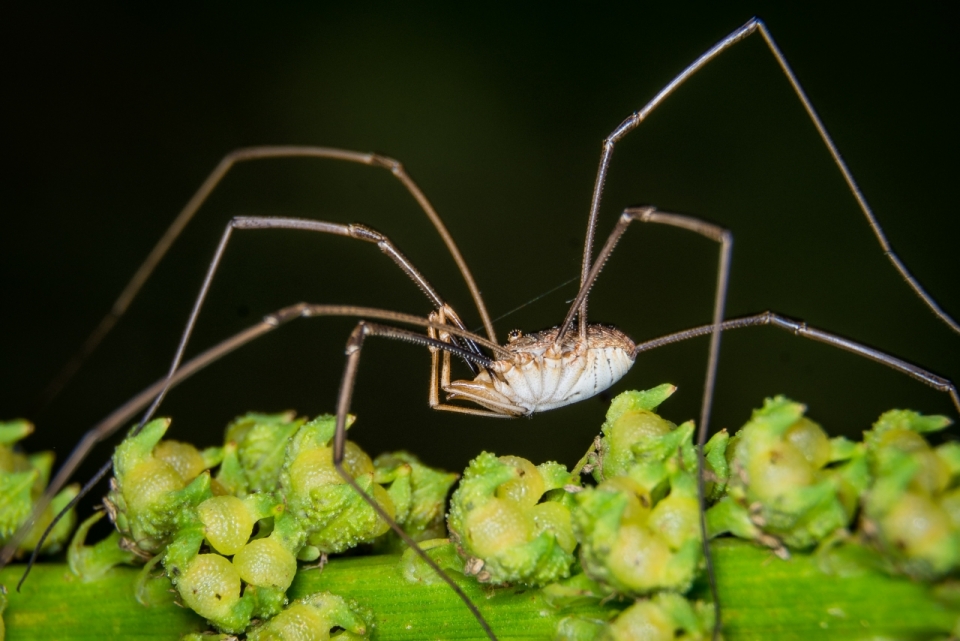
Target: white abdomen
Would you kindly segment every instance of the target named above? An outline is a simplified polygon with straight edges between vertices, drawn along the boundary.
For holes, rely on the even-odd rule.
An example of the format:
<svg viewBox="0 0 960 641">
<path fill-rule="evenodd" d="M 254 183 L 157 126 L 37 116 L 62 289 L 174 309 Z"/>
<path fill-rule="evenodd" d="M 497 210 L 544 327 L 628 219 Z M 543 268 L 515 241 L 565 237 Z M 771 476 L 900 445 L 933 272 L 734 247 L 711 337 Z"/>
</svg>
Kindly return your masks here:
<svg viewBox="0 0 960 641">
<path fill-rule="evenodd" d="M 586 341 L 581 340 L 576 330 L 568 331 L 558 346 L 555 342 L 558 332 L 556 328 L 517 338 L 504 347 L 512 356 L 494 362 L 489 372 L 483 371 L 472 381 L 454 381 L 445 389 L 451 399 L 459 398 L 472 401 L 494 411 L 511 415 L 526 415 L 559 407 L 586 399 L 607 389 L 629 371 L 634 361 L 633 351 L 636 345 L 626 335 L 612 327 L 597 325 L 589 325 Z"/>
</svg>

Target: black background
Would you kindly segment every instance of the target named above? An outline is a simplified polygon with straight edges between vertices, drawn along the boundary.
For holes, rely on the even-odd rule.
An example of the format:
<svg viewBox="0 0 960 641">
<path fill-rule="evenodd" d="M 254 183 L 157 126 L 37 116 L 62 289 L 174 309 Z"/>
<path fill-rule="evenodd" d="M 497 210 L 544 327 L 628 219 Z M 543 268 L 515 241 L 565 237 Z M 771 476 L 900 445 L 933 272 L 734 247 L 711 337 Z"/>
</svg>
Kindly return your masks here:
<svg viewBox="0 0 960 641">
<path fill-rule="evenodd" d="M 806 4 L 799 10 L 760 2 L 650 7 L 637 3 L 575 8 L 548 4 L 514 7 L 387 4 L 271 6 L 233 2 L 178 9 L 120 5 L 5 8 L 2 30 L 5 104 L 0 339 L 0 417 L 28 416 L 34 398 L 95 326 L 164 229 L 225 152 L 255 144 L 313 144 L 384 153 L 402 160 L 450 226 L 496 317 L 577 274 L 587 211 L 602 138 L 690 62 L 755 13 L 767 21 L 903 259 L 947 311 L 960 317 L 957 271 L 957 19 L 949 9 L 913 3 L 908 13 Z M 736 235 L 727 316 L 772 309 L 889 352 L 960 381 L 960 340 L 916 300 L 884 258 L 831 160 L 757 34 L 709 65 L 617 147 L 598 234 L 605 238 L 622 206 L 648 203 L 723 224 Z M 289 160 L 245 164 L 232 173 L 178 242 L 119 326 L 54 404 L 38 415 L 31 449 L 55 447 L 61 459 L 83 431 L 164 372 L 222 227 L 233 214 L 291 215 L 368 224 L 388 234 L 473 326 L 480 324 L 461 279 L 426 219 L 387 171 L 327 161 Z M 600 427 L 607 400 L 599 399 L 512 423 L 429 411 L 426 401 L 429 356 L 423 349 L 381 340 L 367 344 L 353 406 L 359 418 L 352 435 L 372 452 L 405 447 L 454 470 L 484 449 L 573 464 Z M 230 248 L 187 353 L 194 353 L 296 301 L 363 304 L 425 315 L 430 306 L 409 281 L 371 245 L 314 234 L 275 231 L 239 233 Z M 784 393 L 809 405 L 809 413 L 831 432 L 856 435 L 884 410 L 895 406 L 957 416 L 947 397 L 875 364 L 770 328 L 757 328 L 724 336 L 713 427 L 737 427 L 768 394 Z M 159 413 L 174 417 L 172 436 L 212 445 L 230 418 L 248 410 L 333 411 L 351 320 L 301 320 L 227 358 L 172 392 Z M 717 246 L 684 232 L 636 226 L 627 233 L 590 300 L 591 320 L 615 323 L 638 341 L 710 321 Z M 681 389 L 661 410 L 676 422 L 697 416 L 707 343 L 704 338 L 644 355 L 613 392 L 673 381 Z M 500 340 L 514 327 L 530 331 L 559 323 L 575 290 L 573 284 L 497 323 Z M 89 466 L 99 466 L 110 451 L 102 447 Z"/>
</svg>

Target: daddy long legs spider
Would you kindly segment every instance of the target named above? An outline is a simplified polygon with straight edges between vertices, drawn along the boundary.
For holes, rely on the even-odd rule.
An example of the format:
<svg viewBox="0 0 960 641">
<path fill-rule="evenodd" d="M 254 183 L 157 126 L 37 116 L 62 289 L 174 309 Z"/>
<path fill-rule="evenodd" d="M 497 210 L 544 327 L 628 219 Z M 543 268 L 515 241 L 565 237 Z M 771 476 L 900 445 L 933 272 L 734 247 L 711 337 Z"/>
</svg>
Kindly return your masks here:
<svg viewBox="0 0 960 641">
<path fill-rule="evenodd" d="M 461 306 L 457 307 L 462 310 L 463 308 L 462 304 Z"/>
</svg>

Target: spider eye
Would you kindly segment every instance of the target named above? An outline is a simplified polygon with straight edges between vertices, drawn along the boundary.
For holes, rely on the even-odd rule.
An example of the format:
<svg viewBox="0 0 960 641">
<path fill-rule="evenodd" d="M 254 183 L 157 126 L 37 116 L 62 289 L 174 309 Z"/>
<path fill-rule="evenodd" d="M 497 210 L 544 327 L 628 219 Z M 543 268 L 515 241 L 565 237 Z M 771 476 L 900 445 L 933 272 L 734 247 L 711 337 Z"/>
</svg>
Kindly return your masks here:
<svg viewBox="0 0 960 641">
<path fill-rule="evenodd" d="M 520 339 L 523 335 L 522 331 L 518 329 L 514 329 L 508 333 L 507 338 L 508 343 L 512 343 Z"/>
</svg>

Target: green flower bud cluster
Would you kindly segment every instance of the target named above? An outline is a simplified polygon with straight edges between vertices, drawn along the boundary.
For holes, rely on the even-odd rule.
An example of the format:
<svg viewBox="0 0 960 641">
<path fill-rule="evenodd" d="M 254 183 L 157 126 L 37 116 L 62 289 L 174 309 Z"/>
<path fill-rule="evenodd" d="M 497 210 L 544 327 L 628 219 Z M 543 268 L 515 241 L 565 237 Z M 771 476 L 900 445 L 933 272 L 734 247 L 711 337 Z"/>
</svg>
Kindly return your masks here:
<svg viewBox="0 0 960 641">
<path fill-rule="evenodd" d="M 526 460 L 484 453 L 472 462 L 452 500 L 449 525 L 467 570 L 484 582 L 541 585 L 555 580 L 543 593 L 557 608 L 584 599 L 641 598 L 606 625 L 569 616 L 557 632 L 563 639 L 708 639 L 713 619 L 709 605 L 689 602 L 682 597 L 700 577 L 703 563 L 693 422 L 676 425 L 653 412 L 676 388 L 665 385 L 642 392 L 627 392 L 613 399 L 599 438 L 574 470 L 592 474 L 597 486 L 578 488 L 564 476 L 567 470 L 551 462 L 553 483 L 539 481 L 549 476 Z M 714 435 L 703 449 L 708 532 L 711 538 L 727 532 L 771 547 L 785 558 L 791 549 L 807 549 L 840 541 L 865 542 L 883 551 L 895 568 L 919 579 L 938 579 L 958 570 L 960 555 L 960 445 L 951 442 L 933 449 L 919 434 L 942 429 L 949 421 L 902 411 L 885 413 L 859 445 L 841 437 L 832 439 L 805 414 L 805 406 L 781 397 L 769 399 L 732 438 L 724 430 Z M 558 535 L 567 530 L 536 530 L 534 511 L 554 503 L 573 526 L 573 542 Z M 847 531 L 860 514 L 863 530 L 852 537 Z"/>
<path fill-rule="evenodd" d="M 113 457 L 114 475 L 109 493 L 104 502 L 112 521 L 128 543 L 127 547 L 145 558 L 152 557 L 169 545 L 191 511 L 210 494 L 210 479 L 207 470 L 219 462 L 220 454 L 216 449 L 201 453 L 191 445 L 174 441 L 160 442 L 170 424 L 169 419 L 157 419 L 145 425 L 137 436 L 125 439 L 118 447 Z"/>
<path fill-rule="evenodd" d="M 588 454 L 588 467 L 599 485 L 585 490 L 577 496 L 578 510 L 573 514 L 577 537 L 581 544 L 580 558 L 585 573 L 621 594 L 639 596 L 663 590 L 687 591 L 695 579 L 702 561 L 702 548 L 699 524 L 699 504 L 696 479 L 697 457 L 693 442 L 693 422 L 678 426 L 658 416 L 653 411 L 676 390 L 673 386 L 663 385 L 644 392 L 627 392 L 613 399 L 595 453 Z M 722 487 L 727 471 L 723 453 L 728 436 L 722 431 L 707 444 L 707 473 L 713 481 L 707 491 L 713 492 Z"/>
<path fill-rule="evenodd" d="M 676 425 L 654 413 L 676 388 L 664 385 L 642 392 L 627 392 L 613 399 L 600 436 L 572 472 L 554 461 L 537 465 L 523 458 L 484 453 L 471 462 L 452 498 L 448 521 L 452 543 L 444 539 L 443 503 L 457 475 L 433 471 L 406 453 L 383 455 L 374 461 L 352 442 L 346 442 L 344 468 L 425 549 L 440 567 L 473 576 L 483 583 L 544 586 L 543 597 L 560 609 L 588 599 L 612 604 L 609 622 L 572 614 L 563 618 L 557 639 L 707 639 L 712 625 L 712 606 L 684 599 L 704 568 L 693 422 Z M 310 421 L 288 414 L 249 414 L 228 425 L 226 446 L 200 452 L 187 445 L 160 441 L 170 421 L 156 420 L 118 448 L 108 508 L 124 539 L 121 546 L 151 560 L 145 571 L 160 563 L 185 604 L 207 618 L 222 632 L 257 638 L 362 638 L 373 626 L 369 613 L 326 592 L 289 603 L 286 595 L 300 561 L 313 561 L 367 542 L 380 551 L 397 551 L 403 547 L 382 518 L 343 481 L 331 462 L 335 417 L 322 416 Z M 704 447 L 704 491 L 710 507 L 705 517 L 710 538 L 727 533 L 764 544 L 785 557 L 790 549 L 818 548 L 818 560 L 833 550 L 856 549 L 843 559 L 882 565 L 926 581 L 956 575 L 960 561 L 960 444 L 931 447 L 921 435 L 945 428 L 948 419 L 895 410 L 883 415 L 860 443 L 828 437 L 821 427 L 804 416 L 805 406 L 778 396 L 765 402 L 735 436 L 717 432 Z M 407 550 L 398 574 L 420 583 L 436 582 L 435 572 Z M 596 485 L 582 487 L 580 474 L 591 474 Z M 848 532 L 859 517 L 860 531 Z"/>
<path fill-rule="evenodd" d="M 866 540 L 878 548 L 897 570 L 921 580 L 936 580 L 960 569 L 960 445 L 955 440 L 932 448 L 921 434 L 939 431 L 951 423 L 944 416 L 923 416 L 908 410 L 893 410 L 882 415 L 870 431 L 863 433 L 867 459 L 874 480 L 863 501 L 862 532 Z"/>
<path fill-rule="evenodd" d="M 393 482 L 395 487 L 391 486 L 391 496 L 394 502 L 396 519 L 413 540 L 419 542 L 443 538 L 447 536 L 445 517 L 446 501 L 451 488 L 458 479 L 459 475 L 432 468 L 422 464 L 416 456 L 406 452 L 396 452 L 379 455 L 373 462 L 377 475 L 377 483 Z M 374 541 L 375 550 L 383 553 L 403 551 L 406 547 L 398 536 L 391 530 Z M 405 479 L 400 483 L 395 483 L 398 478 Z"/>
<path fill-rule="evenodd" d="M 33 432 L 34 426 L 24 419 L 0 423 L 0 546 L 5 545 L 33 513 L 35 505 L 47 487 L 54 458 L 52 451 L 28 455 L 19 452 L 15 447 L 18 442 Z M 30 553 L 37 544 L 43 532 L 53 519 L 78 494 L 79 486 L 71 484 L 56 495 L 38 518 L 29 533 L 20 543 L 17 551 L 18 555 Z M 75 513 L 71 510 L 53 529 L 43 545 L 42 553 L 55 553 L 63 547 L 75 525 Z"/>
<path fill-rule="evenodd" d="M 772 547 L 783 557 L 792 549 L 807 549 L 818 546 L 827 565 L 834 565 L 842 555 L 856 564 L 878 566 L 922 580 L 938 580 L 960 570 L 960 444 L 952 441 L 933 448 L 922 435 L 944 429 L 951 421 L 944 416 L 924 416 L 908 410 L 894 410 L 884 413 L 858 444 L 841 437 L 829 438 L 820 426 L 804 416 L 805 406 L 777 396 L 753 413 L 750 421 L 731 439 L 725 455 L 730 471 L 726 492 L 706 514 L 710 537 L 728 532 Z M 856 550 L 873 550 L 866 556 Z"/>
<path fill-rule="evenodd" d="M 484 582 L 543 586 L 546 599 L 560 609 L 586 599 L 647 596 L 626 609 L 610 623 L 565 616 L 556 633 L 561 639 L 707 639 L 712 625 L 711 606 L 690 603 L 679 594 L 690 589 L 702 564 L 697 485 L 697 453 L 692 441 L 693 423 L 677 426 L 653 413 L 676 389 L 665 385 L 643 392 L 626 392 L 613 400 L 602 429 L 603 434 L 571 474 L 557 462 L 535 466 L 525 459 L 484 453 L 472 461 L 452 498 L 448 526 L 465 563 L 465 572 Z M 724 452 L 728 437 L 724 432 L 715 436 L 707 446 L 708 493 L 721 495 L 729 472 Z M 592 473 L 597 486 L 581 487 L 578 481 L 580 473 Z"/>
<path fill-rule="evenodd" d="M 379 539 L 388 529 L 388 525 L 342 478 L 333 465 L 332 451 L 335 417 L 326 415 L 310 421 L 288 414 L 249 414 L 228 425 L 225 446 L 201 452 L 189 445 L 161 440 L 170 420 L 157 419 L 120 445 L 114 457 L 115 477 L 105 504 L 123 538 L 121 546 L 151 560 L 144 572 L 160 562 L 184 603 L 226 634 L 243 633 L 255 619 L 269 621 L 256 631 L 257 638 L 285 638 L 298 624 L 309 638 L 329 638 L 330 628 L 345 628 L 336 639 L 362 638 L 369 621 L 332 595 L 318 596 L 289 605 L 286 593 L 296 575 L 298 560 L 309 561 Z M 443 503 L 456 475 L 431 470 L 405 452 L 381 457 L 376 464 L 356 445 L 347 441 L 344 467 L 396 522 L 407 525 L 413 538 L 432 538 L 443 534 Z M 73 558 L 105 559 L 76 546 Z M 87 560 L 76 565 L 86 569 L 105 565 Z M 221 467 L 211 477 L 211 467 Z"/>
<path fill-rule="evenodd" d="M 804 416 L 805 406 L 780 396 L 765 401 L 763 408 L 754 411 L 750 421 L 731 438 L 726 453 L 731 472 L 726 493 L 706 515 L 711 537 L 727 532 L 773 547 L 783 556 L 789 554 L 783 546 L 798 549 L 813 547 L 830 535 L 849 526 L 856 512 L 860 495 L 866 490 L 871 478 L 865 461 L 856 446 L 842 437 L 830 439 L 819 425 Z"/>
<path fill-rule="evenodd" d="M 451 537 L 466 560 L 464 571 L 469 575 L 475 575 L 479 581 L 497 584 L 518 583 L 535 586 L 550 583 L 569 575 L 574 559 L 573 552 L 577 545 L 571 519 L 572 493 L 580 489 L 578 479 L 559 463 L 549 462 L 537 466 L 523 458 L 511 456 L 498 457 L 485 452 L 470 462 L 461 482 L 452 497 L 448 521 Z"/>
</svg>

